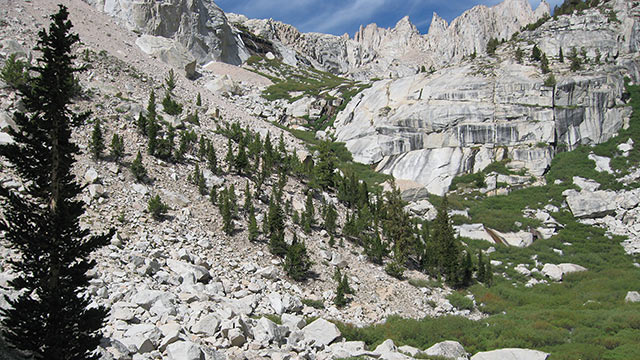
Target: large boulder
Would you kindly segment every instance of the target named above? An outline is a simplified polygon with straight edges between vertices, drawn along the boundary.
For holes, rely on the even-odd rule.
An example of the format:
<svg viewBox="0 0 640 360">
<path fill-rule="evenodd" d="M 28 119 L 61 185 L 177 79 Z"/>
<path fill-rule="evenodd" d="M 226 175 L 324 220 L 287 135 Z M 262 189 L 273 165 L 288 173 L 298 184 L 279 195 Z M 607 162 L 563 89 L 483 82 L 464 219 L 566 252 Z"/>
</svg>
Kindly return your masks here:
<svg viewBox="0 0 640 360">
<path fill-rule="evenodd" d="M 319 317 L 319 319 L 304 327 L 302 330 L 306 342 L 311 343 L 317 348 L 324 348 L 342 335 L 336 325 Z"/>
<path fill-rule="evenodd" d="M 290 331 L 286 326 L 280 326 L 276 324 L 272 321 L 268 319 L 263 317 L 258 320 L 252 330 L 253 337 L 255 341 L 262 344 L 267 345 L 272 343 L 277 344 L 284 342 L 286 334 Z"/>
<path fill-rule="evenodd" d="M 217 316 L 213 314 L 210 314 L 203 317 L 197 322 L 194 325 L 191 329 L 192 332 L 198 334 L 203 334 L 207 336 L 212 336 L 216 334 L 220 325 L 220 321 Z"/>
<path fill-rule="evenodd" d="M 162 61 L 175 68 L 183 71 L 187 78 L 193 79 L 196 75 L 196 60 L 186 48 L 177 41 L 159 36 L 143 35 L 136 40 L 136 45 L 144 52 L 150 55 L 155 56 Z"/>
<path fill-rule="evenodd" d="M 429 356 L 439 356 L 447 359 L 460 360 L 464 360 L 468 359 L 467 354 L 463 346 L 459 343 L 455 341 L 442 341 L 444 342 L 437 343 L 432 346 L 424 351 L 425 354 Z"/>
<path fill-rule="evenodd" d="M 563 193 L 566 197 L 566 201 L 571 211 L 576 218 L 600 218 L 614 213 L 617 205 L 614 200 L 616 196 L 615 192 L 609 191 L 604 191 L 600 190 L 591 192 L 587 191 L 578 192 L 574 190 L 570 190 Z"/>
<path fill-rule="evenodd" d="M 550 354 L 535 350 L 515 348 L 505 348 L 507 349 L 502 349 L 484 352 L 480 352 L 471 357 L 471 360 L 544 360 L 548 359 Z"/>
<path fill-rule="evenodd" d="M 397 348 L 392 339 L 388 339 L 376 347 L 376 349 L 372 352 L 377 355 L 378 355 L 379 359 L 388 360 L 408 360 L 412 358 L 399 352 Z"/>
<path fill-rule="evenodd" d="M 171 344 L 167 346 L 167 356 L 168 360 L 204 360 L 204 355 L 202 351 L 198 345 L 192 342 L 188 341 L 180 341 Z"/>
<path fill-rule="evenodd" d="M 183 261 L 172 259 L 167 259 L 167 265 L 169 269 L 179 275 L 184 279 L 193 278 L 197 281 L 206 283 L 210 279 L 210 275 L 208 270 L 201 266 L 191 264 Z"/>
</svg>

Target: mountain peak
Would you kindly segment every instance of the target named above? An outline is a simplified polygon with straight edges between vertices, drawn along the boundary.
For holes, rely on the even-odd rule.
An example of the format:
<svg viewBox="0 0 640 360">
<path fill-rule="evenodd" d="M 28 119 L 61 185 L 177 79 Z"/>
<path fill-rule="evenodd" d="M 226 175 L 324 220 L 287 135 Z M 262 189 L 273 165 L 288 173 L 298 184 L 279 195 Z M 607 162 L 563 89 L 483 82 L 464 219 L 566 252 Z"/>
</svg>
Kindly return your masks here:
<svg viewBox="0 0 640 360">
<path fill-rule="evenodd" d="M 431 35 L 437 34 L 445 32 L 448 26 L 448 24 L 446 20 L 441 17 L 435 12 L 433 12 L 433 14 L 430 27 L 429 26 L 428 34 Z"/>
<path fill-rule="evenodd" d="M 394 30 L 398 32 L 409 33 L 419 33 L 419 32 L 416 26 L 410 21 L 409 16 L 405 16 L 397 22 L 395 26 Z"/>
</svg>

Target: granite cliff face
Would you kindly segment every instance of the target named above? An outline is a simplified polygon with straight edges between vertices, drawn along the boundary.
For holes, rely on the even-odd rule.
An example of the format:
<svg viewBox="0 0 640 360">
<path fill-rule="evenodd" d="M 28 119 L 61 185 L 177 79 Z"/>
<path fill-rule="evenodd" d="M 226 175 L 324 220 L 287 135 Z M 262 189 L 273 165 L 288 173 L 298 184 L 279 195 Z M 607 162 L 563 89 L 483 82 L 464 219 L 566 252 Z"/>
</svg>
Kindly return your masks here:
<svg viewBox="0 0 640 360">
<path fill-rule="evenodd" d="M 588 10 L 585 15 L 562 16 L 556 21 L 549 21 L 533 32 L 527 32 L 517 41 L 512 41 L 500 47 L 496 58 L 483 57 L 439 70 L 433 75 L 419 74 L 395 80 L 383 80 L 354 98 L 335 122 L 337 140 L 345 142 L 357 161 L 369 164 L 378 163 L 378 170 L 400 179 L 413 180 L 425 186 L 431 193 L 444 194 L 455 175 L 481 170 L 492 162 L 508 158 L 512 167 L 525 168 L 533 175 L 542 175 L 558 149 L 571 149 L 580 144 L 595 144 L 605 141 L 624 125 L 631 111 L 623 105 L 625 75 L 637 80 L 640 67 L 637 57 L 638 18 L 622 0 L 613 4 L 620 22 L 612 22 L 598 10 Z M 539 63 L 528 60 L 535 43 L 549 58 L 558 83 L 553 86 L 544 86 L 547 75 L 541 74 Z M 556 58 L 561 45 L 567 54 L 571 48 L 581 49 L 588 62 L 580 72 L 570 72 L 567 61 L 563 64 Z M 517 47 L 527 55 L 520 65 L 514 58 Z"/>
<path fill-rule="evenodd" d="M 82 0 L 103 12 L 113 17 L 128 29 L 145 34 L 174 39 L 189 50 L 199 63 L 205 63 L 211 61 L 220 61 L 232 64 L 239 65 L 250 56 L 241 40 L 234 32 L 228 22 L 224 13 L 213 1 L 193 0 L 147 1 L 119 0 Z"/>
</svg>

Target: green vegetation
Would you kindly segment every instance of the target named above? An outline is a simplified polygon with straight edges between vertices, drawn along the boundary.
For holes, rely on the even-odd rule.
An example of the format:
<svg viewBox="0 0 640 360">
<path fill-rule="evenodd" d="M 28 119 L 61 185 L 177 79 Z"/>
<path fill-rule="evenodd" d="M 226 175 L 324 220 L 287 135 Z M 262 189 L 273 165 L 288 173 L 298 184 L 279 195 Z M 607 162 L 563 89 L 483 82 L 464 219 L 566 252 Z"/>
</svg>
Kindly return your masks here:
<svg viewBox="0 0 640 360">
<path fill-rule="evenodd" d="M 489 56 L 495 56 L 496 50 L 500 43 L 498 39 L 494 38 L 491 38 L 488 42 L 486 47 L 486 51 Z"/>
<path fill-rule="evenodd" d="M 148 206 L 147 210 L 152 216 L 156 220 L 161 220 L 164 216 L 168 210 L 168 206 L 162 201 L 159 195 L 154 195 L 156 196 L 151 197 L 148 202 Z"/>
<path fill-rule="evenodd" d="M 451 304 L 453 306 L 458 309 L 462 310 L 466 309 L 469 310 L 473 310 L 473 300 L 461 293 L 456 291 L 447 296 L 447 298 Z"/>
<path fill-rule="evenodd" d="M 102 154 L 105 149 L 104 140 L 100 122 L 100 120 L 96 118 L 94 125 L 91 138 L 88 145 L 91 153 L 94 160 L 99 160 L 102 156 Z"/>
<path fill-rule="evenodd" d="M 16 90 L 22 89 L 27 84 L 29 80 L 28 65 L 24 60 L 17 59 L 16 54 L 11 54 L 7 59 L 1 71 L 0 69 L 0 78 L 4 81 L 12 88 Z"/>
<path fill-rule="evenodd" d="M 534 31 L 547 21 L 548 21 L 550 17 L 548 16 L 546 16 L 539 19 L 535 22 L 527 25 L 522 28 L 522 31 Z"/>
<path fill-rule="evenodd" d="M 133 162 L 131 163 L 130 168 L 131 172 L 133 175 L 136 181 L 140 182 L 144 181 L 147 175 L 147 171 L 142 162 L 142 156 L 139 150 L 137 154 L 137 155 Z"/>
<path fill-rule="evenodd" d="M 601 2 L 605 2 L 607 0 L 566 0 L 559 6 L 555 6 L 553 13 L 555 18 L 561 15 L 569 15 L 576 11 L 581 12 L 587 9 L 598 6 Z"/>
</svg>

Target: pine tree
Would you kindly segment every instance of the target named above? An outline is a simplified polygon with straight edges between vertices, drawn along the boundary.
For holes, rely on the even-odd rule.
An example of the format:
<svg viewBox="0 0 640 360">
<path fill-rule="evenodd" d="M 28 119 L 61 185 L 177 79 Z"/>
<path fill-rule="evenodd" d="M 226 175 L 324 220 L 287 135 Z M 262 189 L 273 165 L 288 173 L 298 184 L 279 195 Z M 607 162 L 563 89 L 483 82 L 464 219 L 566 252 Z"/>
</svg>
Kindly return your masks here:
<svg viewBox="0 0 640 360">
<path fill-rule="evenodd" d="M 198 92 L 196 99 L 196 106 L 202 106 L 202 101 L 200 92 Z"/>
<path fill-rule="evenodd" d="M 543 74 L 546 74 L 550 72 L 549 63 L 548 59 L 545 53 L 542 53 L 541 60 L 540 59 L 541 65 L 541 70 Z"/>
<path fill-rule="evenodd" d="M 230 137 L 228 140 L 227 148 L 227 152 L 225 157 L 225 161 L 227 164 L 227 171 L 231 173 L 231 169 L 234 164 L 235 157 L 233 153 L 232 141 Z"/>
<path fill-rule="evenodd" d="M 136 125 L 138 129 L 138 130 L 141 134 L 146 135 L 147 133 L 147 128 L 146 130 L 148 120 L 147 119 L 142 113 L 143 112 L 140 112 L 136 121 Z"/>
<path fill-rule="evenodd" d="M 135 159 L 131 164 L 130 169 L 136 181 L 141 182 L 145 179 L 147 175 L 147 171 L 142 162 L 142 156 L 139 150 Z"/>
<path fill-rule="evenodd" d="M 159 124 L 158 124 L 155 116 L 148 118 L 147 128 L 148 144 L 147 150 L 148 154 L 153 156 L 156 155 L 157 150 L 158 146 L 158 140 Z"/>
<path fill-rule="evenodd" d="M 207 164 L 210 171 L 214 174 L 218 174 L 219 170 L 217 158 L 215 149 L 212 144 L 209 144 L 206 151 L 207 155 Z"/>
<path fill-rule="evenodd" d="M 367 241 L 365 243 L 365 254 L 368 256 L 369 260 L 375 264 L 382 265 L 384 256 L 388 255 L 388 247 L 386 242 L 382 240 L 378 231 L 376 231 L 374 236 L 369 236 Z"/>
<path fill-rule="evenodd" d="M 564 63 L 564 56 L 562 47 L 560 47 L 559 52 L 559 56 L 558 54 L 559 60 L 560 63 Z"/>
<path fill-rule="evenodd" d="M 335 234 L 336 230 L 338 214 L 333 204 L 326 204 L 324 212 L 324 226 L 327 232 L 331 235 Z"/>
<path fill-rule="evenodd" d="M 291 245 L 287 248 L 283 267 L 288 276 L 297 281 L 301 281 L 305 279 L 311 266 L 311 262 L 309 258 L 305 244 L 303 242 L 299 242 L 295 234 Z"/>
<path fill-rule="evenodd" d="M 240 143 L 238 149 L 238 155 L 233 158 L 234 166 L 238 174 L 241 175 L 246 172 L 246 170 L 249 164 L 246 152 L 246 149 L 243 143 Z"/>
<path fill-rule="evenodd" d="M 114 133 L 112 138 L 111 145 L 111 155 L 114 160 L 114 161 L 119 162 L 120 160 L 124 155 L 124 142 L 122 137 L 121 137 L 116 133 Z"/>
<path fill-rule="evenodd" d="M 273 195 L 271 198 L 267 215 L 265 218 L 265 225 L 263 231 L 269 238 L 269 248 L 272 254 L 282 257 L 286 256 L 287 245 L 284 239 L 284 231 L 285 227 L 284 222 L 284 215 L 280 203 L 280 199 Z"/>
<path fill-rule="evenodd" d="M 519 47 L 518 47 L 515 52 L 515 58 L 517 63 L 521 64 L 524 54 L 523 50 Z"/>
<path fill-rule="evenodd" d="M 323 141 L 318 146 L 319 157 L 317 164 L 313 169 L 313 173 L 314 185 L 324 190 L 327 190 L 335 185 L 334 171 L 336 167 L 335 163 L 336 157 L 334 153 L 331 149 L 330 143 L 327 141 Z"/>
<path fill-rule="evenodd" d="M 535 44 L 532 50 L 531 60 L 534 61 L 539 61 L 541 60 L 541 56 L 542 54 L 540 50 Z"/>
<path fill-rule="evenodd" d="M 345 294 L 354 294 L 354 292 L 352 288 L 350 286 L 348 280 L 347 273 L 343 274 L 341 281 L 343 289 Z"/>
<path fill-rule="evenodd" d="M 151 121 L 156 121 L 157 114 L 156 105 L 156 100 L 155 93 L 154 89 L 152 89 L 149 96 L 147 108 L 148 115 L 147 118 L 147 124 Z"/>
<path fill-rule="evenodd" d="M 334 299 L 334 304 L 339 308 L 340 308 L 344 307 L 347 303 L 347 298 L 346 300 L 343 284 L 341 281 L 337 281 L 338 285 L 337 284 L 336 295 Z"/>
<path fill-rule="evenodd" d="M 470 253 L 471 252 L 467 251 L 466 254 L 464 262 L 462 267 L 461 282 L 461 286 L 463 287 L 467 287 L 471 285 L 473 278 L 473 265 Z"/>
<path fill-rule="evenodd" d="M 486 286 L 491 286 L 493 282 L 493 272 L 491 263 L 490 262 L 488 258 L 485 264 L 484 277 L 484 281 L 483 281 Z"/>
<path fill-rule="evenodd" d="M 148 210 L 152 215 L 155 220 L 161 220 L 164 216 L 168 210 L 168 206 L 162 201 L 159 195 L 155 195 L 149 199 L 148 204 Z"/>
<path fill-rule="evenodd" d="M 226 189 L 221 192 L 220 197 L 220 210 L 223 222 L 223 230 L 227 235 L 231 235 L 234 231 L 232 211 L 232 205 L 231 200 L 229 194 L 231 189 Z"/>
<path fill-rule="evenodd" d="M 92 156 L 95 160 L 99 160 L 102 156 L 102 154 L 105 149 L 104 140 L 100 122 L 100 120 L 96 119 L 93 129 L 91 138 L 89 142 L 89 146 Z"/>
<path fill-rule="evenodd" d="M 77 359 L 96 359 L 100 356 L 93 353 L 101 339 L 100 329 L 106 316 L 105 309 L 92 303 L 86 291 L 90 281 L 86 274 L 96 263 L 88 258 L 90 253 L 107 243 L 113 232 L 99 236 L 92 236 L 89 230 L 80 228 L 79 218 L 84 214 L 83 202 L 76 200 L 82 189 L 76 182 L 72 170 L 79 148 L 71 140 L 72 127 L 86 120 L 87 114 L 75 114 L 70 110 L 71 98 L 76 90 L 72 75 L 79 70 L 73 67 L 74 58 L 70 50 L 79 40 L 78 35 L 70 33 L 72 27 L 66 7 L 59 5 L 59 11 L 51 16 L 50 31 L 40 30 L 36 49 L 43 55 L 33 69 L 37 75 L 28 82 L 22 94 L 25 107 L 29 114 L 15 113 L 15 120 L 19 130 L 8 129 L 15 143 L 0 146 L 0 155 L 8 160 L 25 183 L 25 197 L 0 185 L 0 196 L 4 216 L 0 223 L 0 232 L 4 232 L 3 239 L 21 256 L 8 260 L 17 276 L 8 283 L 21 293 L 16 299 L 7 298 L 9 307 L 1 310 L 4 338 L 16 348 L 32 352 L 35 358 L 56 360 Z"/>
<path fill-rule="evenodd" d="M 215 186 L 212 186 L 209 193 L 211 203 L 214 205 L 216 205 L 217 201 L 217 190 Z"/>
<path fill-rule="evenodd" d="M 253 206 L 252 205 L 249 209 L 248 222 L 248 237 L 249 241 L 256 241 L 258 237 L 259 232 L 258 231 L 258 227 L 255 215 L 255 210 Z"/>
<path fill-rule="evenodd" d="M 440 207 L 438 209 L 434 227 L 433 240 L 438 251 L 437 260 L 437 266 L 439 271 L 446 275 L 448 284 L 455 284 L 460 264 L 460 253 L 459 246 L 448 215 L 448 202 L 445 196 Z"/>
<path fill-rule="evenodd" d="M 305 233 L 309 234 L 311 231 L 311 227 L 313 226 L 314 222 L 315 211 L 313 203 L 313 196 L 310 190 L 307 195 L 305 206 L 305 211 L 303 214 L 302 220 L 303 226 Z"/>
<path fill-rule="evenodd" d="M 248 212 L 250 211 L 253 206 L 252 202 L 253 200 L 252 194 L 249 186 L 249 182 L 247 181 L 244 192 L 245 196 L 244 204 L 243 209 Z"/>
</svg>

